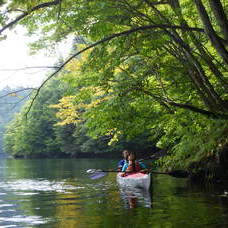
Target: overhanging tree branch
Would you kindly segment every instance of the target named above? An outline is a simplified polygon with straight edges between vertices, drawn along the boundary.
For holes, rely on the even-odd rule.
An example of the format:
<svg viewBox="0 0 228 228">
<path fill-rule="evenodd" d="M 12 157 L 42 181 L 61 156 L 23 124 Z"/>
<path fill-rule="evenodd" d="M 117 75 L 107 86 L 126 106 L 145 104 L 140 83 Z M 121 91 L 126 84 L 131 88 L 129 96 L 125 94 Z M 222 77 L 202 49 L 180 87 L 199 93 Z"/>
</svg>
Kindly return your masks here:
<svg viewBox="0 0 228 228">
<path fill-rule="evenodd" d="M 30 92 L 25 96 L 17 102 L 15 103 L 14 104 L 12 108 L 12 109 L 16 108 L 18 104 L 30 97 L 32 93 L 32 91 Z"/>
<path fill-rule="evenodd" d="M 18 22 L 25 18 L 27 16 L 31 14 L 31 13 L 40 9 L 52 6 L 60 4 L 61 1 L 59 0 L 55 0 L 57 1 L 48 2 L 37 5 L 29 10 L 30 11 L 25 12 L 17 17 L 17 18 L 13 20 L 0 29 L 0 34 L 7 29 L 11 27 L 17 23 Z"/>
<path fill-rule="evenodd" d="M 36 88 L 24 88 L 22 89 L 16 90 L 8 93 L 1 96 L 0 95 L 0 99 L 6 97 L 7 96 L 11 96 L 15 94 L 19 93 L 23 91 L 30 90 L 31 91 L 32 90 L 36 90 Z"/>
<path fill-rule="evenodd" d="M 47 82 L 48 81 L 64 68 L 72 59 L 86 51 L 94 47 L 111 40 L 118 37 L 131 34 L 132 33 L 149 29 L 162 29 L 160 28 L 182 29 L 192 30 L 200 32 L 204 32 L 204 30 L 199 28 L 192 28 L 179 26 L 163 25 L 150 25 L 146 26 L 143 26 L 135 28 L 118 33 L 113 34 L 108 37 L 105 38 L 88 46 L 80 51 L 76 53 L 66 60 L 63 64 L 59 66 L 59 68 L 48 77 L 41 85 L 37 90 L 37 91 L 33 99 L 32 100 L 30 105 L 26 114 L 26 119 L 27 117 L 27 115 L 31 109 L 32 106 L 41 89 Z"/>
<path fill-rule="evenodd" d="M 209 111 L 202 109 L 199 108 L 188 104 L 184 104 L 178 103 L 171 101 L 167 100 L 167 103 L 172 106 L 185 109 L 201 114 L 202 114 L 208 117 L 215 119 L 228 119 L 228 115 L 227 114 L 217 113 Z"/>
<path fill-rule="evenodd" d="M 201 114 L 213 119 L 228 119 L 228 115 L 227 114 L 217 113 L 205 110 L 192 105 L 187 104 L 177 103 L 173 101 L 170 99 L 155 95 L 149 91 L 144 90 L 140 90 L 144 93 L 154 98 L 158 101 L 159 100 L 166 104 L 171 106 L 180 108 L 189 110 L 193 112 Z"/>
<path fill-rule="evenodd" d="M 143 26 L 135 28 L 121 32 L 117 33 L 115 33 L 90 45 L 78 52 L 73 55 L 66 60 L 63 64 L 59 66 L 59 68 L 55 71 L 45 80 L 37 90 L 25 115 L 26 115 L 26 119 L 31 108 L 41 89 L 47 82 L 48 81 L 58 73 L 73 59 L 77 56 L 88 50 L 101 44 L 109 41 L 115 38 L 127 35 L 129 35 L 136 32 L 153 29 L 162 29 L 166 28 L 173 29 L 191 30 L 200 32 L 204 32 L 204 30 L 200 28 L 193 28 L 175 25 L 169 25 L 164 24 L 160 25 L 151 25 Z"/>
<path fill-rule="evenodd" d="M 221 110 L 228 109 L 224 105 L 224 101 L 223 101 L 215 90 L 210 81 L 209 81 L 201 64 L 194 54 L 192 52 L 191 48 L 188 43 L 184 41 L 180 35 L 175 31 L 177 30 L 172 30 L 164 29 L 165 31 L 174 41 L 176 43 L 180 46 L 183 52 L 183 53 L 190 64 L 189 66 L 189 70 L 192 69 L 197 74 L 189 74 L 189 75 L 195 86 L 198 92 L 201 91 L 200 94 L 207 98 L 205 99 L 204 100 L 205 104 L 212 110 L 218 109 Z M 164 20 L 166 24 L 172 24 L 172 22 L 163 15 L 156 7 L 152 6 L 150 7 L 157 13 L 160 18 Z M 177 0 L 170 0 L 170 3 L 175 2 L 175 4 L 177 4 Z M 189 26 L 184 24 L 183 24 L 183 26 Z M 205 29 L 205 34 L 207 31 L 205 27 Z M 148 0 L 143 1 L 148 2 Z"/>
</svg>

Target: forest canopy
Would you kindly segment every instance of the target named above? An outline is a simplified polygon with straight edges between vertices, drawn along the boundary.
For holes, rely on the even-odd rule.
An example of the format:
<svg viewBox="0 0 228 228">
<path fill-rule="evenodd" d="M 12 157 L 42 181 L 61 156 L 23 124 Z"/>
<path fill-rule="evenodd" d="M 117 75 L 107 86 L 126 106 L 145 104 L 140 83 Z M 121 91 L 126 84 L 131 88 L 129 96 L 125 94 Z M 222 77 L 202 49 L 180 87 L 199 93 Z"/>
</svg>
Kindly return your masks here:
<svg viewBox="0 0 228 228">
<path fill-rule="evenodd" d="M 64 60 L 52 74 L 50 74 L 34 95 L 34 97 L 27 106 L 27 117 L 47 81 L 58 75 L 61 76 L 61 80 L 68 85 L 68 89 L 51 108 L 57 109 L 58 125 L 79 125 L 83 123 L 90 137 L 97 138 L 106 136 L 110 137 L 110 144 L 118 140 L 122 135 L 126 135 L 129 139 L 145 133 L 160 147 L 169 149 L 169 154 L 160 162 L 166 167 L 188 167 L 192 163 L 210 157 L 216 160 L 220 152 L 227 144 L 228 96 L 227 92 L 228 84 L 228 21 L 227 17 L 228 2 L 220 0 L 170 0 L 164 1 L 142 0 L 80 0 L 32 1 L 15 0 L 5 3 L 1 1 L 3 9 L 0 20 L 2 26 L 0 33 L 3 39 L 5 30 L 20 24 L 26 27 L 29 35 L 35 35 L 39 38 L 31 46 L 32 51 L 38 51 L 43 48 L 51 49 L 58 42 L 63 42 L 68 36 L 74 36 L 74 41 L 69 58 Z"/>
</svg>

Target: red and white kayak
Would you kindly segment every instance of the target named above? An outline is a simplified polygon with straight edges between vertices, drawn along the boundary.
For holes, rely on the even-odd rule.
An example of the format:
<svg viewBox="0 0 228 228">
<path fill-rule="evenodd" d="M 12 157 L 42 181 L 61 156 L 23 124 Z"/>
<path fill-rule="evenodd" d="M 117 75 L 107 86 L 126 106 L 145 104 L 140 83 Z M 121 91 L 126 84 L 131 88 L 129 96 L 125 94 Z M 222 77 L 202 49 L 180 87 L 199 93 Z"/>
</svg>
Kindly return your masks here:
<svg viewBox="0 0 228 228">
<path fill-rule="evenodd" d="M 150 186 L 151 182 L 151 174 L 146 174 L 138 172 L 139 173 L 132 173 L 125 175 L 127 176 L 122 177 L 120 172 L 117 175 L 117 182 L 121 187 L 125 187 L 140 188 L 146 189 L 148 190 Z"/>
</svg>

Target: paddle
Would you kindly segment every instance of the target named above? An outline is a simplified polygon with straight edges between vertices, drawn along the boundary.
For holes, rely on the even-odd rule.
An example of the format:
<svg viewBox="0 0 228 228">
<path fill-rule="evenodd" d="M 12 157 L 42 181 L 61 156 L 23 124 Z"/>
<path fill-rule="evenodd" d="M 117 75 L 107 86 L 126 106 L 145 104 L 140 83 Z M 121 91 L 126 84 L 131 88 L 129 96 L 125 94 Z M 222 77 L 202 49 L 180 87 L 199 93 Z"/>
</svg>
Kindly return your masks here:
<svg viewBox="0 0 228 228">
<path fill-rule="evenodd" d="M 94 169 L 90 169 L 85 172 L 89 173 L 93 175 L 90 175 L 90 179 L 97 179 L 101 178 L 105 176 L 107 172 L 119 172 L 121 171 L 111 170 L 106 170 L 96 169 L 98 170 Z M 148 160 L 156 158 L 156 155 L 152 155 L 146 158 L 140 159 L 138 161 L 140 162 L 146 160 Z"/>
<path fill-rule="evenodd" d="M 173 170 L 175 171 L 166 172 L 162 172 L 150 171 L 150 173 L 157 174 L 162 174 L 171 176 L 177 178 L 186 178 L 190 175 L 189 174 L 187 171 L 181 170 Z M 88 172 L 87 173 L 91 174 L 90 177 L 90 179 L 98 179 L 105 176 L 107 174 L 105 173 L 112 172 L 122 172 L 120 171 L 114 170 L 110 170 L 90 169 L 86 171 Z"/>
</svg>

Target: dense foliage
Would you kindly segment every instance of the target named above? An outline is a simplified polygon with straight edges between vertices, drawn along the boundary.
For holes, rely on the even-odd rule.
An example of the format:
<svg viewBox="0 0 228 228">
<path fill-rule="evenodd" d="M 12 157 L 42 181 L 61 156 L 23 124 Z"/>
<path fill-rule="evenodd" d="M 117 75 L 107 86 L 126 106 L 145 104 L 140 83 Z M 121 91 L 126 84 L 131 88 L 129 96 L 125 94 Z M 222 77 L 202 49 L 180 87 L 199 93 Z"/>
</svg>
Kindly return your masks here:
<svg viewBox="0 0 228 228">
<path fill-rule="evenodd" d="M 123 134 L 131 138 L 146 132 L 161 147 L 169 148 L 169 156 L 163 159 L 162 164 L 169 167 L 179 166 L 186 167 L 193 162 L 212 157 L 215 161 L 218 157 L 220 149 L 227 144 L 227 130 L 228 108 L 227 93 L 228 83 L 227 79 L 228 53 L 227 45 L 228 41 L 228 22 L 227 18 L 228 6 L 227 1 L 211 0 L 170 0 L 166 1 L 138 0 L 95 0 L 91 1 L 85 0 L 77 1 L 67 0 L 47 2 L 43 1 L 31 1 L 13 0 L 9 6 L 11 10 L 22 9 L 27 13 L 21 14 L 13 24 L 19 21 L 28 28 L 28 34 L 39 34 L 39 40 L 31 45 L 34 51 L 44 47 L 49 47 L 71 35 L 75 36 L 75 54 L 59 66 L 58 73 L 65 65 L 67 70 L 64 75 L 64 80 L 72 89 L 60 101 L 55 107 L 59 109 L 58 116 L 62 121 L 59 125 L 73 124 L 77 126 L 82 123 L 88 130 L 88 134 L 93 137 L 112 137 L 111 142 L 117 141 Z M 82 53 L 80 60 L 73 58 Z"/>
<path fill-rule="evenodd" d="M 0 91 L 0 153 L 1 153 L 3 145 L 3 133 L 4 135 L 6 125 L 14 118 L 15 113 L 19 112 L 20 109 L 24 102 L 27 100 L 31 90 L 23 88 L 14 88 L 6 87 L 1 90 Z M 14 92 L 17 91 L 17 93 Z"/>
<path fill-rule="evenodd" d="M 76 126 L 74 124 L 70 124 L 62 126 L 57 126 L 58 119 L 56 117 L 56 110 L 49 107 L 51 105 L 55 104 L 67 92 L 68 88 L 66 84 L 57 79 L 49 82 L 41 92 L 35 103 L 30 111 L 29 116 L 27 119 L 25 114 L 31 101 L 27 102 L 21 111 L 14 119 L 7 128 L 5 135 L 5 151 L 13 156 L 17 158 L 39 158 L 74 157 L 95 157 L 102 156 L 118 157 L 121 155 L 121 151 L 126 148 L 135 149 L 138 151 L 147 151 L 155 148 L 152 142 L 148 140 L 148 135 L 139 135 L 137 138 L 130 141 L 123 136 L 119 142 L 109 147 L 108 143 L 111 138 L 107 136 L 99 137 L 96 139 L 87 136 L 87 129 L 83 123 Z"/>
</svg>

